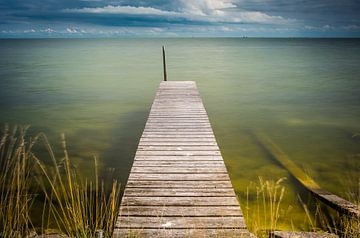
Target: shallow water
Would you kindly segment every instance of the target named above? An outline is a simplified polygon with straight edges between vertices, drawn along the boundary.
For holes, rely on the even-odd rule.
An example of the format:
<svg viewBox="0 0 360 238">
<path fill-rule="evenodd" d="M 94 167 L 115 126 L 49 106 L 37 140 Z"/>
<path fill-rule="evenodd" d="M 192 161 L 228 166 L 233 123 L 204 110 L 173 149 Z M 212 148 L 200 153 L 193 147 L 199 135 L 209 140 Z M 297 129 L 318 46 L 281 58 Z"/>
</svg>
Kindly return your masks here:
<svg viewBox="0 0 360 238">
<path fill-rule="evenodd" d="M 281 228 L 307 229 L 305 214 L 298 200 L 298 192 L 305 201 L 307 194 L 300 191 L 287 172 L 271 159 L 255 141 L 251 135 L 254 130 L 264 132 L 287 153 L 291 159 L 313 177 L 323 188 L 345 197 L 358 186 L 359 172 L 360 136 L 353 136 L 360 131 L 360 40 L 350 39 L 203 39 L 82 39 L 0 40 L 0 124 L 31 124 L 32 132 L 45 131 L 55 146 L 59 144 L 61 131 L 66 133 L 70 154 L 85 175 L 92 176 L 92 155 L 99 155 L 103 172 L 115 167 L 115 176 L 125 183 L 139 139 L 158 85 L 162 78 L 161 46 L 166 45 L 169 80 L 196 80 L 236 192 L 240 195 L 242 209 L 246 210 L 246 188 L 260 176 L 266 179 L 276 180 L 282 177 L 289 178 L 284 182 L 286 193 L 281 207 L 284 211 L 292 208 L 281 221 Z M 252 196 L 249 197 L 250 208 L 256 207 Z"/>
</svg>

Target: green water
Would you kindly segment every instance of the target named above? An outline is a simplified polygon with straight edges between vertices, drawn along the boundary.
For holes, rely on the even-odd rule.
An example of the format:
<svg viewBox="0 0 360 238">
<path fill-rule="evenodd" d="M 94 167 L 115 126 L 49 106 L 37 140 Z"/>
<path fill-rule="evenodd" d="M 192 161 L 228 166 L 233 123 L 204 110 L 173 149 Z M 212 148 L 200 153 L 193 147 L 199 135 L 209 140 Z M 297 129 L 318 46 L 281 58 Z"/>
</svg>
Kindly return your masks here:
<svg viewBox="0 0 360 238">
<path fill-rule="evenodd" d="M 359 171 L 360 138 L 352 135 L 360 132 L 360 40 L 352 39 L 70 39 L 38 40 L 0 40 L 0 124 L 30 124 L 33 132 L 45 131 L 55 146 L 60 145 L 60 132 L 66 133 L 70 154 L 84 175 L 92 176 L 92 155 L 99 156 L 103 173 L 115 168 L 115 176 L 125 183 L 131 167 L 133 157 L 157 88 L 162 78 L 161 46 L 166 44 L 169 80 L 193 80 L 197 83 L 233 184 L 240 197 L 243 211 L 246 205 L 246 189 L 252 181 L 257 181 L 259 176 L 273 180 L 288 176 L 285 183 L 286 193 L 281 209 L 290 211 L 281 221 L 281 228 L 307 229 L 304 212 L 298 200 L 299 188 L 290 177 L 288 173 L 271 159 L 252 138 L 251 134 L 255 129 L 265 133 L 287 153 L 294 162 L 303 168 L 324 188 L 334 193 L 345 197 L 358 186 Z M 306 199 L 306 193 L 300 191 L 302 199 Z M 253 200 L 250 195 L 250 206 L 255 207 Z"/>
</svg>

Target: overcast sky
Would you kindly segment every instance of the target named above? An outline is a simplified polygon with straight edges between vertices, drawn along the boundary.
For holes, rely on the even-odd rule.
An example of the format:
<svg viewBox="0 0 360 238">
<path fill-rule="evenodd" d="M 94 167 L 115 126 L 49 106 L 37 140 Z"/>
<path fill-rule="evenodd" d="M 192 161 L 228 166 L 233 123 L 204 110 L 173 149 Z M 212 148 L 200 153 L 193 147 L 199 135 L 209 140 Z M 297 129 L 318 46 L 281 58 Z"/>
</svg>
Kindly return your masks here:
<svg viewBox="0 0 360 238">
<path fill-rule="evenodd" d="M 0 0 L 0 37 L 129 37 L 146 36 L 150 37 L 203 36 L 240 36 L 283 37 L 360 37 L 360 0 L 339 0 L 335 1 L 327 0 Z"/>
</svg>

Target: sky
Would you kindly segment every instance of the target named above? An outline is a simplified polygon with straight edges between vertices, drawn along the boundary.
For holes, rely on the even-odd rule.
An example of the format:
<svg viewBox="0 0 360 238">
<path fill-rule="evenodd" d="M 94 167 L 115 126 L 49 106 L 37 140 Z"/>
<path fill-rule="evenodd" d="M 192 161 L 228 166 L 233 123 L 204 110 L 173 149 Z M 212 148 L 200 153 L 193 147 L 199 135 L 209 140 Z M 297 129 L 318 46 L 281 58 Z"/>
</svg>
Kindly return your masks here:
<svg viewBox="0 0 360 238">
<path fill-rule="evenodd" d="M 173 37 L 312 37 L 360 37 L 360 0 L 222 0 L 0 0 L 0 38 L 17 37 L 25 38 L 52 37 Z"/>
</svg>

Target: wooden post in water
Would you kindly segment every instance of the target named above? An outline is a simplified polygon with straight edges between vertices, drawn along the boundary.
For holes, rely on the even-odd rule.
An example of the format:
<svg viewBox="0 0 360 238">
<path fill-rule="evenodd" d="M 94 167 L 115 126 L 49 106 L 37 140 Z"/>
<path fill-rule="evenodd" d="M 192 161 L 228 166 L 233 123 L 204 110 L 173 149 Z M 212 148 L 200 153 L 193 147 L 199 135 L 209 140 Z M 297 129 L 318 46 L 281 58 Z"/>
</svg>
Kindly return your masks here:
<svg viewBox="0 0 360 238">
<path fill-rule="evenodd" d="M 166 61 L 165 48 L 166 47 L 162 46 L 163 60 L 163 67 L 164 81 L 167 81 L 167 77 L 166 66 Z"/>
</svg>

